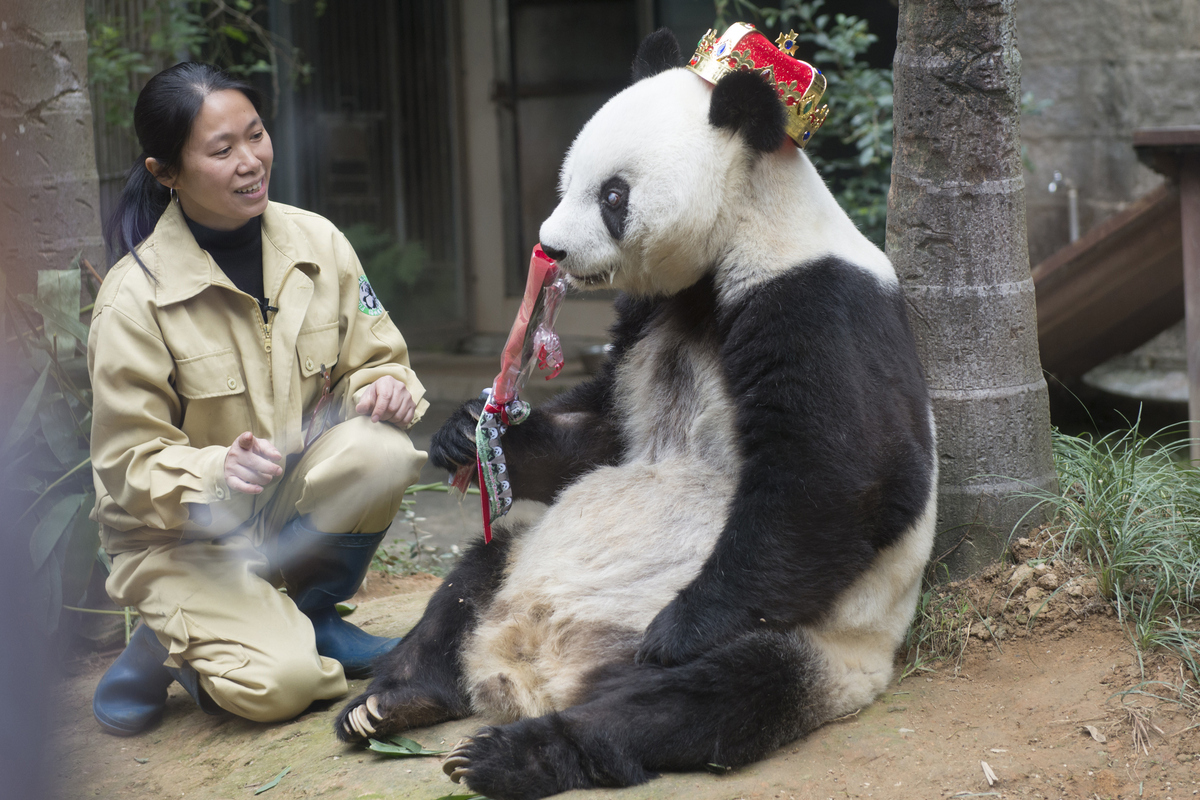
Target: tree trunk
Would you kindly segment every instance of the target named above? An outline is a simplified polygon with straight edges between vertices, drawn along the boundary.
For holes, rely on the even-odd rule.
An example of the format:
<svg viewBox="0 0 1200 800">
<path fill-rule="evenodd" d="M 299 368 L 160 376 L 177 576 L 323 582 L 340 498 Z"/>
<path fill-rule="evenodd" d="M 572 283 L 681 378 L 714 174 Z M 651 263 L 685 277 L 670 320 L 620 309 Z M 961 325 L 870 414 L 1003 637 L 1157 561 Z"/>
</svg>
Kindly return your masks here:
<svg viewBox="0 0 1200 800">
<path fill-rule="evenodd" d="M 0 253 L 10 292 L 33 292 L 37 270 L 66 268 L 80 251 L 94 264 L 101 264 L 103 250 L 91 112 L 87 84 L 87 41 L 84 0 L 0 0 Z"/>
<path fill-rule="evenodd" d="M 1056 485 L 1051 448 L 1047 389 L 1039 363 L 1034 292 L 1028 260 L 1019 123 L 1020 83 L 1013 0 L 902 0 L 895 62 L 894 151 L 886 246 L 901 278 L 931 392 L 938 429 L 939 485 L 938 537 L 934 555 L 948 564 L 952 578 L 969 574 L 999 559 L 1011 532 L 1034 503 L 1017 495 L 1034 487 L 1053 490 Z M 1029 515 L 1021 527 L 1040 521 Z"/>
</svg>

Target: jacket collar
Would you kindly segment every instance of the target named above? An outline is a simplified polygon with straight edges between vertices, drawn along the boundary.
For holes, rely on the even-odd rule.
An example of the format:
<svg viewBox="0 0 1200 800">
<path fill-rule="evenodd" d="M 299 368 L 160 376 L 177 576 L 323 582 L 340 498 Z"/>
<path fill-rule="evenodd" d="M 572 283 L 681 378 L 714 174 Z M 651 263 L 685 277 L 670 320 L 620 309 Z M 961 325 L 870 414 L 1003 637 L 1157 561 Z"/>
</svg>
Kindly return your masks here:
<svg viewBox="0 0 1200 800">
<path fill-rule="evenodd" d="M 140 249 L 156 254 L 151 265 L 156 279 L 155 303 L 160 307 L 184 301 L 213 285 L 234 289 L 234 285 L 207 253 L 199 247 L 189 229 L 178 202 L 171 202 L 160 218 L 154 230 Z M 308 264 L 319 271 L 317 256 L 307 239 L 276 203 L 269 202 L 262 219 L 264 285 L 270 297 L 277 293 L 288 269 L 295 264 Z"/>
</svg>

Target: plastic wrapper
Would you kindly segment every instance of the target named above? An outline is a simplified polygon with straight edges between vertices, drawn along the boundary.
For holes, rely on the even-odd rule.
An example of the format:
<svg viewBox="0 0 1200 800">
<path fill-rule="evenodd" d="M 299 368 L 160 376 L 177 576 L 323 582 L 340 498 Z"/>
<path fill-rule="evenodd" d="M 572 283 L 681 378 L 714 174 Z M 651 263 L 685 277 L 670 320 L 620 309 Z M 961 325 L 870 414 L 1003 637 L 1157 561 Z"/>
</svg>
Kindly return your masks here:
<svg viewBox="0 0 1200 800">
<path fill-rule="evenodd" d="M 476 465 L 466 465 L 458 470 L 451 483 L 465 493 L 473 471 L 479 479 L 486 542 L 491 540 L 491 522 L 507 513 L 513 501 L 501 438 L 509 425 L 518 424 L 529 415 L 529 406 L 518 398 L 535 369 L 549 370 L 548 380 L 558 375 L 564 362 L 560 341 L 554 330 L 556 318 L 566 293 L 566 283 L 555 264 L 537 245 L 533 250 L 524 296 L 502 353 L 500 370 L 487 394 L 487 398 L 476 432 L 477 456 Z"/>
</svg>

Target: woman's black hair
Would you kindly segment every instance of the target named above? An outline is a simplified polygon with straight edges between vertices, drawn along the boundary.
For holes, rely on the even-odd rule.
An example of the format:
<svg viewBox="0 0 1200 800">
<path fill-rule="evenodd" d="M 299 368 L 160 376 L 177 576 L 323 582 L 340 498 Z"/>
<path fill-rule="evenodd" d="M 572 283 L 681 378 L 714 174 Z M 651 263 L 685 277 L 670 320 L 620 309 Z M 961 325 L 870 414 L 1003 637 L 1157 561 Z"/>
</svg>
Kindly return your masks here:
<svg viewBox="0 0 1200 800">
<path fill-rule="evenodd" d="M 170 202 L 170 191 L 150 173 L 145 164 L 146 158 L 154 158 L 168 174 L 175 174 L 180 168 L 183 150 L 205 98 L 215 91 L 234 90 L 242 92 L 261 115 L 262 94 L 250 85 L 209 64 L 200 62 L 183 62 L 161 72 L 150 79 L 139 94 L 134 111 L 134 126 L 142 151 L 131 167 L 115 208 L 104 226 L 104 233 L 113 262 L 131 251 L 140 268 L 151 274 L 134 250 L 151 232 Z"/>
</svg>

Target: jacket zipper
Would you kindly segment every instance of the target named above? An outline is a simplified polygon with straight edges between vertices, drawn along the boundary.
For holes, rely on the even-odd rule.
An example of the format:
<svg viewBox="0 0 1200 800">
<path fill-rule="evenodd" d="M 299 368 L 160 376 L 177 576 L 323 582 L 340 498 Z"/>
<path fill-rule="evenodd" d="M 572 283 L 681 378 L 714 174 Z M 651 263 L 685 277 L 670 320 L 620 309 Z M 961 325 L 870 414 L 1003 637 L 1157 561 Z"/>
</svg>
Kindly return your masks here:
<svg viewBox="0 0 1200 800">
<path fill-rule="evenodd" d="M 272 345 L 270 321 L 269 320 L 272 312 L 268 312 L 268 316 L 267 319 L 261 322 L 262 330 L 264 338 L 264 345 L 265 351 L 269 356 L 272 351 Z"/>
</svg>

